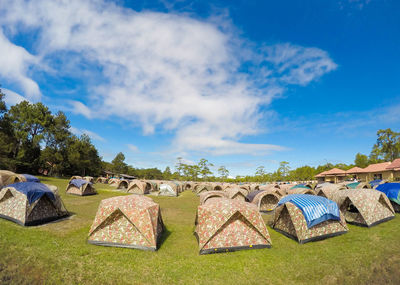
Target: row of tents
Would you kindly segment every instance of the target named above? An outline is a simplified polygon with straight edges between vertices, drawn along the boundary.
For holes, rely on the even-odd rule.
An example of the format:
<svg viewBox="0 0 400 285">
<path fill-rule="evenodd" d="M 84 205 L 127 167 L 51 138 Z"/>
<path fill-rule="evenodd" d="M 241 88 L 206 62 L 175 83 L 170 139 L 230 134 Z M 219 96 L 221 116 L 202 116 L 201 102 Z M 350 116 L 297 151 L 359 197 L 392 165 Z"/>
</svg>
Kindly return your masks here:
<svg viewBox="0 0 400 285">
<path fill-rule="evenodd" d="M 400 183 L 380 184 L 374 189 L 362 187 L 351 188 L 346 185 L 322 184 L 316 186 L 310 185 L 272 185 L 205 183 L 184 182 L 172 184 L 178 191 L 190 190 L 199 195 L 200 204 L 197 211 L 195 223 L 195 235 L 198 240 L 200 254 L 250 249 L 267 248 L 272 246 L 271 239 L 266 225 L 261 215 L 262 212 L 273 212 L 272 228 L 302 243 L 343 234 L 348 231 L 347 223 L 370 227 L 394 218 L 393 203 L 399 205 Z M 102 200 L 88 235 L 88 242 L 99 245 L 125 247 L 150 250 L 157 250 L 164 227 L 159 205 L 145 195 L 129 195 Z M 56 187 L 38 182 L 23 181 L 7 185 L 0 190 L 0 216 L 23 225 L 33 225 L 61 218 L 68 215 Z M 73 176 L 66 190 L 93 184 L 89 180 Z M 128 185 L 140 185 L 141 189 L 149 187 L 150 181 L 129 181 Z M 151 184 L 159 191 L 171 184 L 163 182 Z M 141 190 L 139 194 L 146 194 Z"/>
</svg>

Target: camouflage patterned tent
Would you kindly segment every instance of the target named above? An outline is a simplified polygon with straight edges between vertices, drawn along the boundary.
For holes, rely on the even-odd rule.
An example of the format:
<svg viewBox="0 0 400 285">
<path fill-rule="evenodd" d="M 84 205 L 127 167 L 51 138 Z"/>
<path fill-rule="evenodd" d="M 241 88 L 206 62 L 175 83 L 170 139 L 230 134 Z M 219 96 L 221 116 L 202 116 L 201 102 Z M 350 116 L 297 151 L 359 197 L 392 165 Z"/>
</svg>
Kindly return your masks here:
<svg viewBox="0 0 400 285">
<path fill-rule="evenodd" d="M 200 194 L 200 205 L 203 205 L 208 199 L 215 198 L 225 198 L 225 193 L 221 191 L 208 191 Z"/>
<path fill-rule="evenodd" d="M 307 188 L 293 188 L 289 189 L 286 191 L 288 195 L 295 194 L 304 194 L 315 195 L 315 193 L 311 188 L 310 190 L 307 186 Z"/>
<path fill-rule="evenodd" d="M 26 182 L 26 178 L 22 175 L 17 174 L 13 172 L 5 170 L 0 170 L 0 188 L 7 185 L 19 182 Z"/>
<path fill-rule="evenodd" d="M 276 207 L 272 227 L 279 232 L 280 232 L 287 236 L 296 240 L 302 244 L 311 241 L 313 241 L 335 236 L 340 235 L 347 232 L 348 230 L 345 220 L 342 214 L 341 215 L 338 208 L 337 211 L 340 218 L 339 220 L 329 219 L 325 220 L 314 225 L 310 226 L 306 219 L 306 216 L 301 208 L 292 201 L 288 201 Z M 320 197 L 309 195 L 299 194 L 302 196 L 306 196 L 306 198 L 315 197 L 310 199 L 314 200 L 320 198 L 328 201 L 323 201 L 322 204 L 327 203 L 330 207 L 321 207 L 320 203 L 313 201 L 311 203 L 311 212 L 318 212 L 318 218 L 324 217 L 328 217 L 327 212 L 323 211 L 321 213 L 320 208 L 324 209 L 331 208 L 333 206 L 338 207 L 333 202 L 327 199 Z M 289 195 L 293 197 L 298 195 Z M 316 222 L 319 219 L 315 219 Z"/>
<path fill-rule="evenodd" d="M 69 182 L 69 184 L 66 189 L 66 193 L 69 194 L 82 196 L 93 195 L 97 194 L 97 193 L 92 183 L 82 179 L 74 179 Z"/>
<path fill-rule="evenodd" d="M 10 220 L 24 226 L 28 226 L 41 224 L 68 216 L 68 212 L 65 208 L 57 191 L 57 187 L 35 182 L 21 182 L 19 183 L 11 184 L 5 187 L 0 190 L 0 217 Z"/>
<path fill-rule="evenodd" d="M 200 254 L 204 254 L 233 251 L 247 249 L 256 249 L 270 247 L 271 243 L 270 237 L 266 226 L 257 208 L 249 203 L 223 198 L 214 198 L 209 200 L 204 204 L 199 206 L 195 222 L 196 226 L 195 234 L 198 241 Z"/>
<path fill-rule="evenodd" d="M 97 178 L 95 183 L 107 183 L 108 181 L 109 180 L 105 177 L 99 177 Z"/>
<path fill-rule="evenodd" d="M 271 211 L 275 208 L 279 201 L 281 197 L 277 192 L 272 189 L 268 190 L 261 190 L 250 193 L 246 198 L 248 201 L 257 206 L 259 211 L 264 212 L 269 212 Z"/>
<path fill-rule="evenodd" d="M 76 176 L 72 176 L 70 179 L 70 181 L 76 179 L 83 179 L 83 177 L 81 176 L 74 175 Z"/>
<path fill-rule="evenodd" d="M 121 196 L 102 200 L 100 204 L 95 218 L 88 235 L 88 242 L 97 245 L 123 247 L 155 251 L 162 235 L 163 227 L 163 223 L 159 205 L 155 203 L 148 197 L 137 195 L 130 195 L 128 196 Z"/>
<path fill-rule="evenodd" d="M 143 181 L 138 180 L 134 180 L 130 182 L 128 187 L 127 190 L 128 193 L 139 194 L 143 195 L 145 194 L 149 194 L 152 187 L 151 184 Z"/>
<path fill-rule="evenodd" d="M 202 183 L 197 185 L 194 188 L 193 192 L 197 194 L 195 195 L 199 195 L 204 192 L 211 191 L 212 191 L 212 186 L 208 184 Z"/>
<path fill-rule="evenodd" d="M 370 227 L 394 218 L 394 214 L 395 212 L 389 200 L 385 194 L 376 190 L 370 189 L 353 189 L 349 190 L 337 191 L 333 193 L 332 198 L 339 206 L 347 222 L 358 225 Z"/>
<path fill-rule="evenodd" d="M 236 200 L 245 201 L 247 193 L 247 191 L 243 189 L 237 187 L 235 188 L 229 188 L 224 191 L 224 193 L 227 198 Z"/>
<path fill-rule="evenodd" d="M 128 188 L 130 181 L 126 179 L 123 179 L 119 180 L 117 185 L 117 189 L 124 189 L 124 190 L 128 189 Z"/>
<path fill-rule="evenodd" d="M 83 176 L 83 179 L 89 182 L 94 183 L 95 181 L 93 177 L 89 176 L 85 176 L 84 178 Z"/>
</svg>

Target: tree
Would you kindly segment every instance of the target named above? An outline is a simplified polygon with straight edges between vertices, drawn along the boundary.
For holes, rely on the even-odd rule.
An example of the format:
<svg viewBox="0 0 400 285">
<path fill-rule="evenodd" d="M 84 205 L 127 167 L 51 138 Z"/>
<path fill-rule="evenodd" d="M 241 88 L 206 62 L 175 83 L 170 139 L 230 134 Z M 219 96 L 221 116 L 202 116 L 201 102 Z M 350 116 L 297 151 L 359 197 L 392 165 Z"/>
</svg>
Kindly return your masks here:
<svg viewBox="0 0 400 285">
<path fill-rule="evenodd" d="M 181 161 L 183 161 L 183 158 L 182 157 L 178 157 L 177 159 L 178 161 L 175 167 L 177 172 L 178 172 L 179 176 L 181 176 L 184 168 L 183 164 L 185 164 Z"/>
<path fill-rule="evenodd" d="M 91 142 L 89 137 L 84 134 L 79 138 L 75 136 L 71 136 L 69 139 L 67 149 L 67 155 L 69 166 L 68 172 L 70 175 L 74 174 L 97 176 L 100 174 L 102 163 L 97 150 Z"/>
<path fill-rule="evenodd" d="M 42 167 L 47 168 L 47 166 L 50 166 L 50 175 L 56 174 L 63 175 L 66 170 L 69 166 L 67 155 L 68 151 L 67 152 L 68 141 L 71 136 L 70 127 L 70 123 L 69 121 L 63 112 L 58 112 L 56 116 L 53 119 L 53 123 L 49 127 L 46 132 L 45 137 L 46 145 L 45 149 L 41 153 L 41 159 Z"/>
<path fill-rule="evenodd" d="M 7 116 L 13 131 L 13 135 L 15 142 L 12 154 L 13 157 L 16 162 L 16 170 L 19 172 L 35 172 L 38 170 L 40 163 L 40 145 L 43 140 L 46 133 L 53 122 L 53 117 L 49 109 L 41 103 L 32 104 L 26 101 L 24 101 L 16 105 L 12 106 L 6 116 Z"/>
<path fill-rule="evenodd" d="M 118 173 L 126 173 L 128 169 L 127 164 L 123 161 L 125 161 L 125 157 L 123 153 L 121 152 L 120 151 L 112 161 L 113 168 L 113 172 L 114 171 Z"/>
<path fill-rule="evenodd" d="M 218 172 L 220 176 L 222 179 L 226 179 L 229 175 L 229 170 L 227 170 L 225 166 L 221 166 L 218 168 Z"/>
<path fill-rule="evenodd" d="M 209 161 L 207 159 L 201 158 L 198 164 L 198 168 L 201 175 L 204 180 L 206 180 L 209 175 L 212 174 L 212 173 L 209 167 L 215 166 L 211 163 L 209 163 Z"/>
<path fill-rule="evenodd" d="M 378 130 L 377 135 L 378 136 L 377 141 L 374 145 L 370 156 L 372 160 L 377 160 L 392 161 L 395 159 L 400 157 L 400 133 L 394 132 L 390 128 L 383 130 Z"/>
<path fill-rule="evenodd" d="M 170 180 L 172 176 L 171 170 L 169 166 L 167 166 L 164 171 L 163 174 L 163 179 L 168 180 Z"/>
<path fill-rule="evenodd" d="M 355 159 L 354 164 L 358 167 L 363 168 L 367 167 L 369 163 L 368 156 L 360 153 L 357 153 L 355 157 Z"/>
<path fill-rule="evenodd" d="M 15 147 L 15 141 L 13 137 L 13 132 L 11 124 L 9 119 L 7 115 L 7 108 L 3 98 L 5 97 L 0 88 L 0 169 L 6 169 L 15 170 L 16 166 L 15 161 L 13 158 L 12 152 Z"/>
<path fill-rule="evenodd" d="M 289 163 L 290 162 L 283 161 L 279 163 L 281 164 L 280 165 L 277 171 L 278 175 L 280 175 L 283 179 L 287 178 L 288 175 L 290 170 Z"/>
</svg>

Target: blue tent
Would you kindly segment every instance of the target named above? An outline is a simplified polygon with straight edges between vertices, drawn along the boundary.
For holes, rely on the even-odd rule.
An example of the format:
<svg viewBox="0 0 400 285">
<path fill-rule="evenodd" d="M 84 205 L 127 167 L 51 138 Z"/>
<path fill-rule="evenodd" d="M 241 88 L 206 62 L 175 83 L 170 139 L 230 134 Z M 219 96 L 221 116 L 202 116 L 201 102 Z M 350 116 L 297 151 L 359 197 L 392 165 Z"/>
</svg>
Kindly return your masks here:
<svg viewBox="0 0 400 285">
<path fill-rule="evenodd" d="M 382 181 L 381 179 L 377 179 L 375 180 L 369 182 L 369 184 L 372 186 L 370 187 L 374 187 L 380 184 Z"/>
<path fill-rule="evenodd" d="M 19 192 L 20 192 L 26 195 L 29 202 L 31 204 L 33 203 L 45 195 L 49 198 L 54 201 L 56 200 L 54 193 L 45 185 L 41 183 L 33 182 L 20 182 L 18 183 L 11 184 L 6 186 L 8 187 L 12 187 Z"/>
<path fill-rule="evenodd" d="M 382 192 L 386 194 L 386 195 L 389 199 L 390 200 L 400 205 L 400 183 L 384 183 L 386 184 L 377 185 L 379 186 L 375 189 Z"/>
<path fill-rule="evenodd" d="M 70 181 L 69 184 L 71 184 L 79 188 L 83 185 L 88 184 L 92 185 L 92 183 L 86 180 L 82 179 L 74 179 Z"/>
<path fill-rule="evenodd" d="M 36 177 L 32 175 L 28 174 L 21 174 L 26 178 L 27 182 L 40 182 L 40 180 Z"/>
<path fill-rule="evenodd" d="M 340 212 L 337 204 L 329 199 L 322 197 L 313 195 L 301 194 L 293 194 L 282 198 L 279 202 L 277 206 L 279 206 L 288 202 L 292 203 L 298 207 L 303 213 L 305 219 L 307 223 L 308 229 L 323 222 L 329 220 L 340 220 Z"/>
</svg>

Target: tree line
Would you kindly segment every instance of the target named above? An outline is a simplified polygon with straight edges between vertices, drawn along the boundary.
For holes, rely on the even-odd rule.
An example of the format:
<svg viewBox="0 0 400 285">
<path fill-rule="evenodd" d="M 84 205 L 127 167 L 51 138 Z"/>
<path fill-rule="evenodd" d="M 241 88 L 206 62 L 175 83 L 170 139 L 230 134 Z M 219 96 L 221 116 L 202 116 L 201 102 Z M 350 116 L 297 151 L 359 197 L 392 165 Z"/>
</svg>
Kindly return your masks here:
<svg viewBox="0 0 400 285">
<path fill-rule="evenodd" d="M 102 161 L 98 151 L 86 134 L 79 137 L 71 133 L 69 120 L 63 112 L 52 113 L 49 108 L 41 103 L 31 103 L 24 101 L 7 109 L 4 99 L 4 94 L 0 91 L 0 169 L 6 169 L 21 173 L 31 173 L 36 174 L 46 169 L 49 175 L 56 176 L 86 175 L 95 176 L 101 175 L 103 170 L 108 170 L 118 174 L 127 174 L 143 179 L 176 180 L 205 181 L 244 182 L 301 181 L 312 180 L 317 174 L 335 167 L 346 170 L 356 166 L 363 168 L 372 163 L 391 161 L 400 157 L 400 133 L 387 129 L 377 131 L 377 139 L 369 155 L 357 153 L 353 164 L 337 164 L 327 163 L 316 167 L 305 165 L 291 170 L 289 162 L 281 161 L 276 171 L 267 172 L 265 166 L 258 166 L 253 175 L 231 177 L 226 165 L 216 166 L 217 173 L 213 173 L 212 169 L 215 165 L 203 157 L 196 163 L 189 163 L 179 156 L 173 170 L 168 165 L 163 172 L 157 168 L 136 168 L 125 163 L 125 155 L 121 152 L 110 162 Z"/>
<path fill-rule="evenodd" d="M 32 104 L 27 101 L 23 101 L 7 109 L 4 99 L 5 95 L 0 91 L 0 169 L 6 169 L 20 173 L 31 173 L 36 174 L 40 172 L 47 171 L 49 175 L 64 176 L 68 176 L 76 174 L 85 175 L 100 175 L 101 171 L 101 159 L 96 148 L 92 143 L 89 137 L 85 134 L 79 137 L 73 135 L 70 131 L 70 123 L 66 116 L 63 112 L 52 113 L 49 108 L 41 103 Z"/>
</svg>

